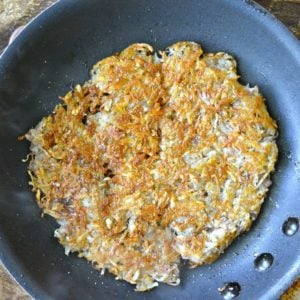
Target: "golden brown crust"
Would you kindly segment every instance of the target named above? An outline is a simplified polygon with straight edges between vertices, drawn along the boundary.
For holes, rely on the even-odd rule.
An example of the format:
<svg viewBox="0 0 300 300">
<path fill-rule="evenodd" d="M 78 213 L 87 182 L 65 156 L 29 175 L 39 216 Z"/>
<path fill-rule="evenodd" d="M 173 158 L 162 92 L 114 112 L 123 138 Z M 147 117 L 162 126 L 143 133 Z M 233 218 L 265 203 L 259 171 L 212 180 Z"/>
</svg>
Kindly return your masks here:
<svg viewBox="0 0 300 300">
<path fill-rule="evenodd" d="M 216 259 L 238 234 L 248 229 L 258 213 L 269 184 L 268 179 L 277 158 L 276 135 L 276 125 L 267 112 L 263 99 L 256 88 L 243 87 L 237 80 L 235 60 L 226 53 L 204 54 L 199 44 L 189 42 L 178 42 L 162 53 L 161 60 L 154 54 L 151 46 L 144 44 L 134 44 L 117 55 L 106 58 L 96 64 L 92 71 L 92 79 L 83 86 L 77 86 L 62 99 L 64 103 L 57 106 L 53 114 L 43 119 L 40 124 L 25 136 L 31 143 L 32 159 L 29 167 L 32 184 L 41 208 L 60 222 L 61 226 L 55 233 L 67 250 L 77 251 L 100 269 L 107 269 L 121 279 L 137 284 L 137 290 L 147 290 L 157 285 L 156 280 L 177 285 L 179 281 L 178 265 L 180 256 L 191 261 L 192 266 L 209 263 Z"/>
</svg>

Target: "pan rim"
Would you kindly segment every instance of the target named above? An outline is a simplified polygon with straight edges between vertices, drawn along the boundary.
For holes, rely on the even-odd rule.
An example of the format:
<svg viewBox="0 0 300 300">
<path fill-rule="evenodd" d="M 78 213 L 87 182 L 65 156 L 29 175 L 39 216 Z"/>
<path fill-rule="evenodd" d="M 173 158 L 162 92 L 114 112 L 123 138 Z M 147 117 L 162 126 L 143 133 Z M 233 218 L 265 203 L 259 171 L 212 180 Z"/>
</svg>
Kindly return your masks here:
<svg viewBox="0 0 300 300">
<path fill-rule="evenodd" d="M 245 9 L 252 10 L 254 14 L 256 14 L 260 16 L 268 26 L 273 33 L 279 36 L 282 42 L 284 41 L 286 47 L 291 54 L 300 65 L 300 42 L 282 23 L 264 8 L 252 0 L 244 0 L 230 4 L 232 5 L 241 7 L 241 9 Z M 46 20 L 53 18 L 51 14 L 60 9 L 64 9 L 64 4 L 68 2 L 68 0 L 58 0 L 49 7 L 44 10 L 31 20 L 24 28 L 20 34 L 13 42 L 6 47 L 0 57 L 0 76 L 2 76 L 2 66 L 4 71 L 7 64 L 8 66 L 14 53 L 14 49 L 16 45 L 21 44 L 27 39 L 30 33 L 35 31 L 37 27 L 42 26 Z M 30 286 L 30 279 L 25 279 L 19 274 L 17 268 L 12 267 L 15 258 L 12 255 L 8 257 L 10 258 L 4 257 L 4 252 L 7 256 L 7 244 L 2 236 L 2 232 L 1 231 L 0 240 L 0 259 L 6 270 L 8 270 L 11 275 L 32 297 L 45 298 L 43 291 L 37 291 L 36 286 L 32 289 Z M 298 270 L 294 270 L 295 275 L 299 275 L 300 271 L 298 266 Z M 288 283 L 284 283 L 286 289 L 288 287 Z M 284 279 L 283 275 L 282 279 Z"/>
</svg>

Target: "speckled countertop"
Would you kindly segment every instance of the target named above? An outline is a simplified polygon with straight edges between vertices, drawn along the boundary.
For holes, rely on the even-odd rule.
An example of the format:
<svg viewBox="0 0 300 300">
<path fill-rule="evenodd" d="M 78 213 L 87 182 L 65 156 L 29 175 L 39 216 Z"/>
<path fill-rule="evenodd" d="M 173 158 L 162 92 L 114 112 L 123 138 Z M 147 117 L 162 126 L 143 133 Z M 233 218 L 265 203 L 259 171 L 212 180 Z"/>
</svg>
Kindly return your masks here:
<svg viewBox="0 0 300 300">
<path fill-rule="evenodd" d="M 0 0 L 0 53 L 4 49 L 8 42 L 11 35 L 16 28 L 25 24 L 33 17 L 53 3 L 57 1 L 54 0 Z M 300 39 L 300 0 L 255 0 L 260 4 L 266 8 L 277 17 Z M 0 300 L 27 300 L 31 298 L 10 276 L 1 264 L 0 261 Z M 282 300 L 293 300 L 300 299 L 300 281 L 298 279 L 286 294 L 282 296 Z"/>
</svg>

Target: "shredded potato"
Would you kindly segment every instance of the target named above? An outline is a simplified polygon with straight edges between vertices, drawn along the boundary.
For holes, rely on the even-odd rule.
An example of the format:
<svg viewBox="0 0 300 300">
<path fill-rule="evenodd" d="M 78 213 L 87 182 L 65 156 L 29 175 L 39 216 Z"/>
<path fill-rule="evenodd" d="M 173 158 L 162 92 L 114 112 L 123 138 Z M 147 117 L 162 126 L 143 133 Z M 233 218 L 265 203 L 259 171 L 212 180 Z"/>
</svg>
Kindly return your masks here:
<svg viewBox="0 0 300 300">
<path fill-rule="evenodd" d="M 78 85 L 62 99 L 63 103 L 56 106 L 53 114 L 43 118 L 39 124 L 24 136 L 31 142 L 29 173 L 38 204 L 46 214 L 53 216 L 61 226 L 54 233 L 65 248 L 66 254 L 72 251 L 92 262 L 95 268 L 115 274 L 117 279 L 122 279 L 136 285 L 136 291 L 147 291 L 162 282 L 172 285 L 180 284 L 179 267 L 180 258 L 189 260 L 192 267 L 213 262 L 240 233 L 249 229 L 252 222 L 257 216 L 271 181 L 269 177 L 277 158 L 276 124 L 268 114 L 262 97 L 256 88 L 241 85 L 238 81 L 235 58 L 225 53 L 204 54 L 200 46 L 193 42 L 179 42 L 156 55 L 148 44 L 133 44 L 119 54 L 103 59 L 92 68 L 92 79 L 82 86 Z"/>
</svg>

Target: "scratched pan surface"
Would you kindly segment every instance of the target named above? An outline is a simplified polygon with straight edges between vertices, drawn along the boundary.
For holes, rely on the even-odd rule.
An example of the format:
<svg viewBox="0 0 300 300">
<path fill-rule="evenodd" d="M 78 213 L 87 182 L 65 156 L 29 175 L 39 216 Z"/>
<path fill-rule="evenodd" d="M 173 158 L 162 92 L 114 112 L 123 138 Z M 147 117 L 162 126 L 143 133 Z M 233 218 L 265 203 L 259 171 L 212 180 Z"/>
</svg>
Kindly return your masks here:
<svg viewBox="0 0 300 300">
<path fill-rule="evenodd" d="M 249 1 L 201 0 L 166 0 L 162 1 L 136 0 L 113 0 L 86 1 L 66 0 L 57 3 L 32 22 L 4 53 L 0 61 L 0 257 L 8 269 L 33 297 L 41 299 L 223 299 L 217 290 L 227 282 L 238 282 L 242 288 L 238 299 L 276 299 L 300 272 L 300 233 L 290 236 L 283 235 L 282 226 L 287 217 L 300 217 L 300 47 L 298 41 L 277 21 L 264 10 Z M 134 42 L 147 42 L 159 49 L 179 40 L 193 40 L 201 43 L 206 51 L 225 51 L 234 55 L 238 61 L 243 83 L 257 84 L 266 98 L 270 113 L 278 121 L 280 133 L 278 143 L 280 153 L 276 172 L 272 175 L 273 184 L 260 216 L 251 231 L 238 238 L 214 264 L 190 270 L 182 266 L 182 283 L 175 288 L 163 284 L 148 293 L 136 293 L 131 285 L 117 281 L 110 275 L 101 276 L 85 260 L 77 258 L 75 254 L 68 257 L 52 234 L 57 224 L 49 217 L 40 218 L 40 212 L 27 184 L 26 165 L 20 161 L 28 151 L 28 144 L 17 141 L 17 136 L 25 132 L 53 109 L 59 101 L 57 96 L 66 94 L 73 82 L 83 83 L 89 76 L 88 71 L 97 60 L 120 50 Z M 270 252 L 274 258 L 273 266 L 264 272 L 258 272 L 254 266 L 255 254 Z"/>
</svg>

